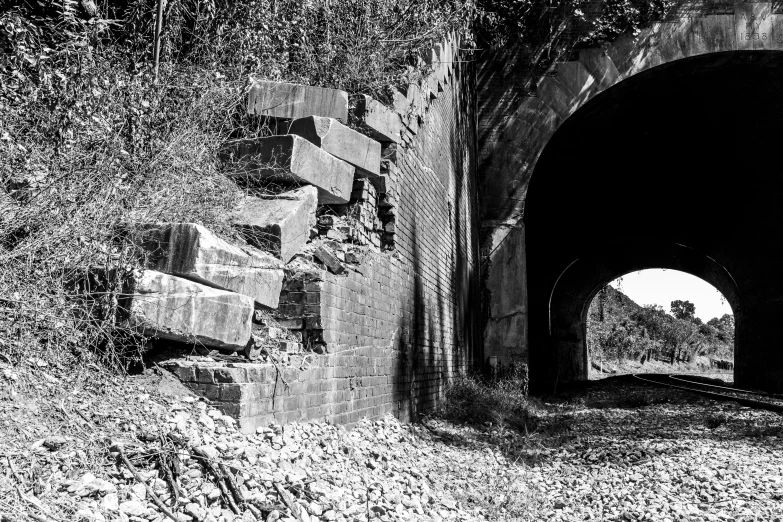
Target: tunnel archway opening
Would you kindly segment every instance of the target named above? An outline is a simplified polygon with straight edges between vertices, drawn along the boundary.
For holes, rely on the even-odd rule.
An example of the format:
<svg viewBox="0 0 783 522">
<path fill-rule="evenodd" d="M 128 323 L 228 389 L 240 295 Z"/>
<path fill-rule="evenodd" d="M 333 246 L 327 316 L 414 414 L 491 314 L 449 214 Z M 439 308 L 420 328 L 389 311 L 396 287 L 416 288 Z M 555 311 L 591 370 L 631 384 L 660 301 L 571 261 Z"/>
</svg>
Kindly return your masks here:
<svg viewBox="0 0 783 522">
<path fill-rule="evenodd" d="M 622 275 L 606 285 L 600 287 L 589 300 L 583 312 L 586 332 L 587 379 L 594 380 L 625 374 L 686 374 L 719 379 L 728 383 L 733 382 L 734 340 L 734 314 L 729 302 L 717 288 L 696 276 L 675 270 L 646 269 Z"/>
<path fill-rule="evenodd" d="M 783 258 L 783 206 L 779 201 L 783 188 L 776 143 L 783 141 L 783 106 L 779 94 L 783 79 L 783 51 L 732 51 L 695 56 L 651 68 L 624 80 L 597 95 L 563 122 L 543 149 L 529 183 L 524 207 L 524 227 L 531 390 L 550 391 L 560 383 L 585 379 L 587 362 L 583 355 L 586 341 L 580 316 L 589 294 L 622 274 L 646 268 L 664 268 L 688 272 L 714 285 L 730 302 L 735 314 L 735 378 L 737 386 L 774 391 L 783 391 L 783 351 L 776 325 L 783 312 L 783 273 L 778 269 Z"/>
</svg>

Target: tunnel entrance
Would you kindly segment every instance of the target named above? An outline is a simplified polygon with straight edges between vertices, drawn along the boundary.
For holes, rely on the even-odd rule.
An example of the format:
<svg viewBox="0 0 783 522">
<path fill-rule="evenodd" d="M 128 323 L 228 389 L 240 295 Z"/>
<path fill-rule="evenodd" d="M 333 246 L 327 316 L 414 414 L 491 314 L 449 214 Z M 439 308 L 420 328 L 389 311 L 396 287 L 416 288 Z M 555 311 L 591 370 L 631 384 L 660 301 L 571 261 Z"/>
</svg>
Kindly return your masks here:
<svg viewBox="0 0 783 522">
<path fill-rule="evenodd" d="M 588 379 L 594 380 L 625 374 L 686 374 L 720 379 L 726 382 L 733 382 L 734 340 L 734 316 L 728 302 L 717 289 L 700 279 L 680 271 L 648 269 L 624 275 L 598 290 L 585 311 L 587 362 Z"/>
<path fill-rule="evenodd" d="M 735 377 L 737 385 L 783 392 L 783 351 L 777 325 L 783 312 L 783 275 L 778 267 L 783 259 L 783 181 L 777 152 L 783 136 L 783 97 L 783 53 L 775 51 L 732 51 L 702 55 L 667 63 L 630 77 L 594 97 L 561 125 L 545 147 L 535 166 L 525 201 L 524 220 L 527 275 L 531 389 L 550 390 L 556 383 L 587 379 L 588 368 L 584 314 L 594 294 L 619 275 L 647 268 L 663 268 L 683 271 L 709 282 L 725 296 L 735 313 Z"/>
</svg>

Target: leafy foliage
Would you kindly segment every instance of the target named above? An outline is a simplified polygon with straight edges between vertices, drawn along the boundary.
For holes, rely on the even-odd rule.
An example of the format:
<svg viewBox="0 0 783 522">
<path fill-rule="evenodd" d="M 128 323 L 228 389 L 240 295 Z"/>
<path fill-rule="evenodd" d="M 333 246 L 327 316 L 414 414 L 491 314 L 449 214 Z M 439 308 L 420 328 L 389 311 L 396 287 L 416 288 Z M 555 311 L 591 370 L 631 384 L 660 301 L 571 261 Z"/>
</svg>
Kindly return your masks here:
<svg viewBox="0 0 783 522">
<path fill-rule="evenodd" d="M 671 312 L 674 317 L 681 320 L 685 320 L 693 322 L 696 319 L 695 314 L 695 305 L 689 301 L 677 300 L 671 302 Z"/>
<path fill-rule="evenodd" d="M 476 4 L 476 30 L 482 44 L 500 46 L 518 42 L 521 46 L 533 45 L 549 40 L 572 45 L 593 45 L 613 39 L 622 34 L 638 34 L 641 28 L 655 20 L 662 19 L 677 3 L 669 0 L 605 0 L 597 2 L 593 0 L 554 0 L 543 2 L 532 0 L 478 0 Z"/>
<path fill-rule="evenodd" d="M 429 69 L 421 53 L 448 32 L 475 29 L 495 45 L 518 41 L 530 49 L 535 71 L 543 70 L 568 47 L 559 43 L 600 39 L 639 24 L 664 3 L 654 0 L 634 11 L 620 7 L 648 2 L 608 0 L 591 12 L 584 1 L 476 0 L 241 0 L 171 0 L 165 3 L 159 83 L 151 81 L 155 0 L 6 0 L 0 13 L 0 247 L 0 332 L 0 352 L 18 360 L 32 346 L 54 356 L 81 358 L 91 353 L 118 366 L 137 345 L 135 335 L 116 321 L 117 293 L 122 291 L 124 276 L 145 263 L 127 233 L 141 224 L 158 221 L 194 221 L 225 235 L 233 234 L 225 219 L 243 196 L 243 189 L 228 179 L 218 154 L 232 140 L 268 133 L 262 123 L 247 116 L 241 107 L 250 77 L 296 82 L 366 93 L 390 103 L 392 89 L 415 81 Z M 97 268 L 116 277 L 99 300 L 87 299 L 73 279 Z M 579 37 L 565 35 L 576 26 Z"/>
<path fill-rule="evenodd" d="M 677 310 L 683 318 L 667 314 L 661 306 L 651 305 L 641 307 L 620 292 L 608 286 L 601 290 L 591 304 L 588 313 L 588 343 L 591 359 L 620 359 L 648 360 L 652 358 L 672 363 L 677 361 L 686 362 L 698 355 L 729 359 L 733 358 L 733 316 L 725 315 L 725 322 L 716 318 L 705 324 L 700 325 L 692 319 L 695 307 L 687 301 L 673 301 L 671 311 Z M 724 332 L 711 325 L 719 323 L 723 326 Z"/>
<path fill-rule="evenodd" d="M 227 219 L 244 194 L 228 175 L 234 166 L 220 163 L 220 153 L 231 140 L 269 132 L 242 109 L 249 76 L 343 88 L 380 97 L 392 87 L 412 80 L 428 66 L 419 60 L 419 51 L 464 22 L 463 4 L 456 0 L 362 1 L 239 0 L 235 2 L 172 0 L 166 3 L 160 82 L 153 84 L 151 64 L 155 0 L 109 0 L 98 5 L 90 0 L 9 0 L 0 14 L 0 160 L 0 326 L 0 353 L 16 361 L 36 350 L 68 367 L 85 358 L 124 367 L 145 340 L 118 320 L 118 295 L 125 291 L 127 276 L 145 264 L 143 255 L 130 239 L 136 226 L 159 221 L 197 222 L 237 241 Z M 76 282 L 95 272 L 111 276 L 97 299 Z"/>
<path fill-rule="evenodd" d="M 518 87 L 531 95 L 541 78 L 550 72 L 557 62 L 569 58 L 572 52 L 584 47 L 594 46 L 614 39 L 623 34 L 637 35 L 644 26 L 656 20 L 663 19 L 677 3 L 670 0 L 551 0 L 544 2 L 533 0 L 477 0 L 473 27 L 476 37 L 476 47 L 493 50 L 508 49 L 522 58 L 517 62 L 522 70 L 524 79 Z"/>
</svg>

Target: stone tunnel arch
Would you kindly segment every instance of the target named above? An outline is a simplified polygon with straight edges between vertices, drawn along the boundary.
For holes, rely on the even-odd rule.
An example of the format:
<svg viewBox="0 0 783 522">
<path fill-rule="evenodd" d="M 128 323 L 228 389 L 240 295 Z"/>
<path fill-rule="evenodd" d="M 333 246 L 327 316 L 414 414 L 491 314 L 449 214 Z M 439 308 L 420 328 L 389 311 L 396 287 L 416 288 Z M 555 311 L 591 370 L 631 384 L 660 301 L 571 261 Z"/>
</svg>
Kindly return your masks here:
<svg viewBox="0 0 783 522">
<path fill-rule="evenodd" d="M 670 129 L 690 127 L 697 137 L 706 130 L 720 146 L 725 162 L 741 172 L 754 166 L 774 173 L 774 164 L 759 151 L 774 149 L 776 129 L 772 114 L 779 114 L 773 85 L 780 80 L 780 52 L 783 48 L 783 7 L 773 2 L 733 3 L 679 2 L 673 16 L 644 29 L 637 35 L 626 35 L 598 48 L 581 49 L 539 81 L 535 96 L 527 96 L 518 89 L 526 73 L 525 53 L 515 48 L 495 50 L 485 56 L 477 72 L 479 127 L 478 131 L 480 190 L 488 307 L 484 333 L 485 356 L 497 355 L 502 362 L 530 361 L 531 385 L 548 373 L 537 368 L 536 353 L 547 342 L 548 300 L 553 278 L 585 252 L 563 253 L 562 244 L 570 240 L 540 225 L 546 212 L 536 212 L 536 202 L 557 201 L 536 196 L 540 179 L 552 175 L 555 169 L 541 166 L 556 148 L 561 155 L 584 156 L 568 165 L 590 180 L 596 163 L 617 161 L 619 144 L 612 141 L 619 133 L 607 133 L 603 143 L 592 140 L 593 150 L 568 151 L 568 146 L 552 147 L 567 132 L 561 132 L 590 111 L 595 115 L 642 90 L 653 99 L 661 97 L 645 85 L 647 79 L 713 75 L 713 86 L 724 78 L 744 78 L 745 87 L 737 89 L 720 88 L 722 95 L 710 95 L 711 85 L 703 82 L 705 100 L 696 99 L 697 110 L 681 105 L 679 114 L 663 111 L 645 113 L 652 119 L 668 117 Z M 642 232 L 646 239 L 685 244 L 718 260 L 737 275 L 737 286 L 743 288 L 745 317 L 755 317 L 754 322 L 774 321 L 783 310 L 774 270 L 760 266 L 780 255 L 770 226 L 752 227 L 744 245 L 750 249 L 755 239 L 764 239 L 765 247 L 752 259 L 731 258 L 743 241 L 738 239 L 733 246 L 709 244 L 680 233 L 668 237 Z M 735 226 L 728 227 L 733 234 L 755 219 L 772 220 L 774 212 L 759 211 L 740 199 L 772 204 L 770 196 L 749 189 L 767 184 L 767 190 L 777 190 L 776 183 L 751 173 L 751 180 L 743 176 L 723 177 L 715 182 L 739 188 L 734 194 L 723 190 L 724 210 L 711 209 L 710 215 L 730 214 Z M 777 342 L 771 332 L 753 333 L 746 319 L 743 336 L 737 336 L 737 343 L 743 345 L 743 362 L 735 368 L 738 384 L 747 378 L 762 387 L 783 389 L 783 356 L 775 369 L 768 364 L 770 355 L 752 347 Z M 676 141 L 688 142 L 684 132 L 671 132 L 672 148 L 658 140 L 655 144 L 672 157 L 685 150 Z M 570 218 L 577 224 L 592 217 L 584 208 L 582 216 Z M 670 206 L 685 199 L 675 194 L 664 199 Z M 591 139 L 607 129 L 582 129 Z M 560 186 L 572 182 L 573 178 L 555 177 Z M 549 232 L 558 238 L 552 243 L 540 238 Z M 694 216 L 702 230 L 710 221 Z M 700 147 L 709 146 L 709 140 L 697 139 Z M 665 81 L 658 84 L 663 91 L 670 90 Z M 759 276 L 763 273 L 772 278 L 763 281 Z M 758 83 L 760 90 L 746 88 Z M 745 155 L 745 167 L 738 157 Z"/>
<path fill-rule="evenodd" d="M 530 248 L 523 216 L 527 214 L 528 190 L 544 151 L 560 128 L 603 94 L 663 66 L 681 63 L 698 66 L 698 57 L 711 57 L 701 65 L 719 69 L 724 63 L 744 59 L 753 67 L 763 69 L 775 50 L 783 50 L 783 7 L 777 3 L 767 2 L 737 3 L 684 1 L 679 3 L 669 19 L 655 23 L 635 35 L 626 35 L 599 47 L 583 49 L 573 53 L 568 61 L 556 64 L 553 71 L 539 81 L 535 96 L 528 96 L 518 88 L 526 81 L 529 70 L 526 51 L 513 47 L 484 52 L 477 71 L 478 146 L 479 192 L 481 210 L 485 282 L 486 313 L 484 327 L 484 355 L 496 355 L 502 363 L 529 361 L 529 349 L 536 344 L 535 310 L 531 310 L 535 289 L 529 291 L 527 261 Z M 735 112 L 747 101 L 731 95 L 722 102 L 723 112 Z M 686 113 L 672 119 L 672 125 L 705 126 Z M 595 158 L 612 158 L 612 147 L 605 146 L 593 154 Z M 730 115 L 720 122 L 726 136 L 732 135 L 728 120 L 738 118 Z M 780 381 L 783 389 L 783 375 L 769 377 L 769 381 Z"/>
<path fill-rule="evenodd" d="M 531 387 L 547 389 L 552 383 L 585 379 L 583 323 L 578 318 L 591 292 L 604 280 L 644 267 L 674 268 L 701 277 L 723 292 L 737 312 L 735 377 L 737 384 L 774 390 L 783 387 L 783 357 L 773 347 L 782 343 L 773 325 L 783 310 L 783 279 L 776 265 L 783 257 L 782 170 L 774 152 L 783 138 L 783 99 L 779 94 L 783 79 L 783 53 L 775 51 L 730 51 L 680 60 L 647 70 L 605 91 L 573 114 L 549 140 L 536 165 L 525 204 L 524 226 L 527 261 Z"/>
<path fill-rule="evenodd" d="M 540 360 L 538 366 L 554 373 L 545 380 L 553 382 L 587 380 L 589 368 L 587 340 L 587 313 L 591 302 L 600 289 L 610 282 L 628 273 L 651 268 L 660 268 L 676 270 L 696 276 L 714 286 L 727 300 L 735 316 L 735 324 L 742 324 L 742 308 L 739 290 L 735 280 L 726 268 L 710 256 L 684 245 L 673 243 L 625 241 L 602 246 L 573 261 L 559 276 L 550 294 L 549 303 L 549 346 L 544 347 L 544 352 L 535 354 Z M 739 350 L 735 342 L 735 358 Z"/>
<path fill-rule="evenodd" d="M 518 89 L 529 71 L 525 52 L 514 47 L 496 50 L 483 57 L 477 76 L 479 127 L 480 170 L 483 180 L 481 193 L 484 221 L 509 223 L 522 217 L 529 182 L 541 153 L 560 126 L 578 109 L 606 90 L 650 69 L 699 56 L 729 54 L 733 51 L 766 51 L 783 50 L 783 4 L 770 2 L 737 3 L 684 1 L 679 3 L 669 20 L 655 23 L 635 35 L 626 35 L 599 47 L 581 49 L 574 53 L 575 59 L 556 64 L 552 73 L 540 79 L 534 96 L 527 96 Z M 712 66 L 720 66 L 719 60 Z"/>
</svg>

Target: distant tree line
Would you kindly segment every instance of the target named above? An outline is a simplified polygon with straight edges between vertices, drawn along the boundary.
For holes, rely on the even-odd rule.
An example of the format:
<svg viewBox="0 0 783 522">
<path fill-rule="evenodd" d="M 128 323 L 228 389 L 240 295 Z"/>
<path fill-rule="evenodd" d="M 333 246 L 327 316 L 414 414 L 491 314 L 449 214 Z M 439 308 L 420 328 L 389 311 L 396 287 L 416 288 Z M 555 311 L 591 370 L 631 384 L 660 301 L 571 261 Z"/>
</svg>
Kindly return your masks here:
<svg viewBox="0 0 783 522">
<path fill-rule="evenodd" d="M 659 305 L 640 306 L 613 287 L 605 286 L 591 303 L 588 313 L 587 339 L 591 360 L 635 360 L 643 362 L 651 360 L 663 361 L 671 364 L 691 362 L 697 356 L 733 360 L 734 332 L 734 317 L 729 314 L 713 318 L 705 323 L 695 315 L 695 304 L 685 300 L 672 300 L 669 314 Z"/>
</svg>

